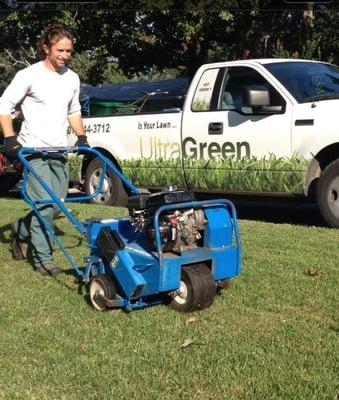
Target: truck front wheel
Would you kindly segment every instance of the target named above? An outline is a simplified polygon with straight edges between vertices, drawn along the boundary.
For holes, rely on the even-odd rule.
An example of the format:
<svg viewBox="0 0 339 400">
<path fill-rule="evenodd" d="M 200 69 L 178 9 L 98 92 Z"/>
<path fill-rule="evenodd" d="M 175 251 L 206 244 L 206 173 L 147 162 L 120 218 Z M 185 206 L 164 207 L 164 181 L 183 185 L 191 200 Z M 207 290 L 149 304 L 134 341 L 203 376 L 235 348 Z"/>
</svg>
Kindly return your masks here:
<svg viewBox="0 0 339 400">
<path fill-rule="evenodd" d="M 339 228 L 339 158 L 333 161 L 325 168 L 320 177 L 317 186 L 317 201 L 320 212 L 322 216 L 325 221 L 330 227 Z"/>
<path fill-rule="evenodd" d="M 101 191 L 91 202 L 95 204 L 111 205 L 120 206 L 125 206 L 127 203 L 127 195 L 125 190 L 122 184 L 120 179 L 112 172 L 108 171 L 105 176 Z M 89 164 L 86 170 L 84 186 L 86 194 L 91 195 L 95 193 L 99 186 L 101 173 L 102 173 L 102 161 L 98 158 L 94 158 Z"/>
</svg>

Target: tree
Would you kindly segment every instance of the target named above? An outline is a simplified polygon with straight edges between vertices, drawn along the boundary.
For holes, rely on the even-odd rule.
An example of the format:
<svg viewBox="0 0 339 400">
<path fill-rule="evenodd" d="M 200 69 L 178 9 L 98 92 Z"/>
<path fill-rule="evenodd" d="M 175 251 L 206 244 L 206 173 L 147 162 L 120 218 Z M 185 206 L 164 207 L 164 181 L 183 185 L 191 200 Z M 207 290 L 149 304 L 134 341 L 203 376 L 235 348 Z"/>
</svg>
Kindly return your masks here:
<svg viewBox="0 0 339 400">
<path fill-rule="evenodd" d="M 127 2 L 120 0 L 103 0 L 96 5 L 55 3 L 35 3 L 7 6 L 0 16 L 0 29 L 2 36 L 0 47 L 0 55 L 8 58 L 8 50 L 14 58 L 20 58 L 19 49 L 27 49 L 35 43 L 44 26 L 54 22 L 60 22 L 70 29 L 76 37 L 75 49 L 76 53 L 72 63 L 73 68 L 80 74 L 83 82 L 97 84 L 108 80 L 117 82 L 126 79 L 142 79 L 152 76 L 165 76 L 165 71 L 171 71 L 172 76 L 183 75 L 191 78 L 200 65 L 207 62 L 228 60 L 240 57 L 244 48 L 249 48 L 251 57 L 273 57 L 278 55 L 291 56 L 297 50 L 300 56 L 329 60 L 338 63 L 338 12 L 315 4 L 306 18 L 303 6 L 279 7 L 271 0 L 193 0 L 189 1 L 177 0 L 134 0 Z M 0 68 L 6 69 L 6 77 L 22 66 L 18 63 L 12 68 L 7 62 L 2 62 Z"/>
</svg>

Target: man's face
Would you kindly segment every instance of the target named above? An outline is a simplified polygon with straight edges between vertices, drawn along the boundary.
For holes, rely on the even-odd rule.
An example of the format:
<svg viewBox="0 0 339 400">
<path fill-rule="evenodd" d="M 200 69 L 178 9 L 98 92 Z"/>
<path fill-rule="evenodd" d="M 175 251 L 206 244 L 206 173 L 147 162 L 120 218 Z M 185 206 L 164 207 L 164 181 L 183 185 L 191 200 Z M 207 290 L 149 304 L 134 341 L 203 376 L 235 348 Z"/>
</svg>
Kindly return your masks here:
<svg viewBox="0 0 339 400">
<path fill-rule="evenodd" d="M 44 45 L 44 48 L 46 55 L 45 61 L 51 69 L 53 69 L 58 72 L 62 70 L 68 63 L 70 59 L 73 48 L 73 44 L 71 40 L 67 38 L 63 38 L 54 43 L 50 48 Z"/>
</svg>

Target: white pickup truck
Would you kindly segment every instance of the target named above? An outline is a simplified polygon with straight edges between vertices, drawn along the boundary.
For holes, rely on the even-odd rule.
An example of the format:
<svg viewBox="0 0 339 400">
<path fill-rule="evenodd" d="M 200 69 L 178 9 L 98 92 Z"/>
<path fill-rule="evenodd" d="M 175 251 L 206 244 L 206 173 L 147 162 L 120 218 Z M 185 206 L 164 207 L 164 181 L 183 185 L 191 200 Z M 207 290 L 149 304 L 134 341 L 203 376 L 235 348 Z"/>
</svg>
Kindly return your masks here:
<svg viewBox="0 0 339 400">
<path fill-rule="evenodd" d="M 188 187 L 195 191 L 253 194 L 276 194 L 292 196 L 302 195 L 314 198 L 325 221 L 332 227 L 339 227 L 339 70 L 336 66 L 321 62 L 291 59 L 254 59 L 205 64 L 196 73 L 189 87 L 182 110 L 178 108 L 168 109 L 155 113 L 137 113 L 129 115 L 96 116 L 83 118 L 90 145 L 105 152 L 137 186 L 149 188 L 157 188 L 169 186 Z M 110 173 L 106 179 L 102 194 L 97 197 L 97 202 L 120 205 L 126 195 L 120 182 Z M 101 167 L 98 159 L 84 159 L 82 171 L 86 191 L 91 194 L 96 188 Z M 69 132 L 70 146 L 74 143 L 75 137 Z"/>
</svg>

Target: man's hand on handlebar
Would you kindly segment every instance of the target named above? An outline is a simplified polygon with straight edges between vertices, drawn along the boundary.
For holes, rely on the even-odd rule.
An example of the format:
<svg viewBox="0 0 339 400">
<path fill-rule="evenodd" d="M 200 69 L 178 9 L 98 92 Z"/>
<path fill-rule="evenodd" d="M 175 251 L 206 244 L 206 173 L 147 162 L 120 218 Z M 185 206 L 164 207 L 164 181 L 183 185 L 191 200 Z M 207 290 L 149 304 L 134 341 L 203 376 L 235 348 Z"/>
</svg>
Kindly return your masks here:
<svg viewBox="0 0 339 400">
<path fill-rule="evenodd" d="M 87 140 L 87 136 L 85 135 L 80 135 L 77 137 L 77 141 L 75 142 L 75 146 L 77 146 L 90 147 L 90 146 Z"/>
<path fill-rule="evenodd" d="M 18 152 L 22 147 L 22 146 L 17 140 L 16 136 L 11 136 L 4 138 L 4 142 L 5 152 L 7 156 L 12 157 L 17 157 Z"/>
</svg>

